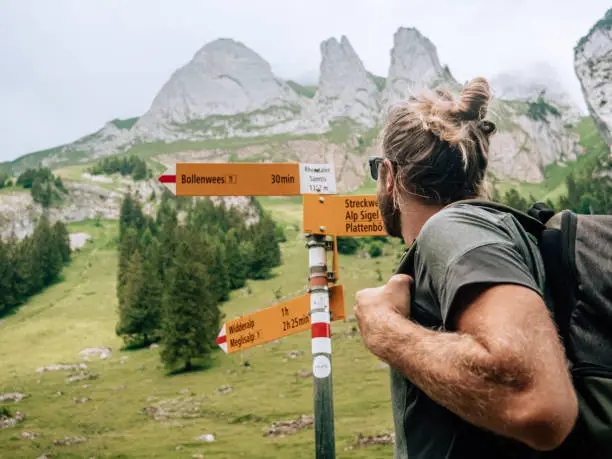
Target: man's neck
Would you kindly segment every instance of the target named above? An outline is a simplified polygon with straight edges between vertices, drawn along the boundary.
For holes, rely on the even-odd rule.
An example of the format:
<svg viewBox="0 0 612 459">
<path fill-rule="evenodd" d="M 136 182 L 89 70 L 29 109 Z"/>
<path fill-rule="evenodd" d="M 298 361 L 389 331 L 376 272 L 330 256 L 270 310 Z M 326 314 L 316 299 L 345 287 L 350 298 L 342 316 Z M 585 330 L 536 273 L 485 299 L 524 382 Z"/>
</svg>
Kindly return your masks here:
<svg viewBox="0 0 612 459">
<path fill-rule="evenodd" d="M 414 241 L 420 232 L 425 223 L 435 214 L 445 206 L 439 205 L 427 205 L 417 201 L 411 200 L 403 204 L 401 211 L 402 235 L 406 245 L 410 246 Z"/>
</svg>

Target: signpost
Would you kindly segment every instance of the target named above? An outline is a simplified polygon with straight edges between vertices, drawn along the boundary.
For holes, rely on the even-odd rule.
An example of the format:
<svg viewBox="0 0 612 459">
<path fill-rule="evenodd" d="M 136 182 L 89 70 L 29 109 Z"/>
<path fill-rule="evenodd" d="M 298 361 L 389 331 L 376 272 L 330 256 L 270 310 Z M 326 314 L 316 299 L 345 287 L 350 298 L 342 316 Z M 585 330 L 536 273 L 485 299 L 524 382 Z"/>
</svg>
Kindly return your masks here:
<svg viewBox="0 0 612 459">
<path fill-rule="evenodd" d="M 330 321 L 345 319 L 344 287 L 338 284 L 338 258 L 336 236 L 353 237 L 386 235 L 375 195 L 336 196 L 334 165 L 294 163 L 176 163 L 176 170 L 167 170 L 158 180 L 178 196 L 280 196 L 303 195 L 303 231 L 306 235 L 309 254 L 309 286 L 307 294 L 226 322 L 222 327 L 216 342 L 226 353 L 236 352 L 311 328 L 313 365 L 316 459 L 335 459 Z M 332 271 L 328 271 L 326 252 L 333 249 Z"/>
<path fill-rule="evenodd" d="M 333 165 L 325 164 L 285 163 L 177 163 L 175 171 L 169 170 L 159 177 L 159 181 L 167 186 L 178 196 L 286 196 L 303 195 L 312 193 L 321 194 L 332 194 L 336 193 L 335 175 Z"/>
<path fill-rule="evenodd" d="M 262 344 L 293 334 L 305 331 L 311 326 L 311 295 L 307 294 L 290 300 L 226 322 L 222 327 L 216 342 L 225 353 L 232 353 Z M 330 311 L 334 320 L 341 320 L 346 318 L 343 286 L 339 285 L 330 288 Z"/>
<path fill-rule="evenodd" d="M 330 234 L 336 236 L 354 237 L 367 236 L 383 236 L 388 235 L 385 231 L 375 195 L 333 196 L 322 196 L 304 195 L 303 200 L 303 231 L 308 234 Z"/>
</svg>

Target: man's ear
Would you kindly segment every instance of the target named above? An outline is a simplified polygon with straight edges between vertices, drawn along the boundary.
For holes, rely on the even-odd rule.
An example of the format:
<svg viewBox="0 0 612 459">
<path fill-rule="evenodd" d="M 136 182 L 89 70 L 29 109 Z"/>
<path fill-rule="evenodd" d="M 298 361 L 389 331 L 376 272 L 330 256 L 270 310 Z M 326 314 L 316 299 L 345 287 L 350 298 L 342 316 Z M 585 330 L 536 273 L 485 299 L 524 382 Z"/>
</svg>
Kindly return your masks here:
<svg viewBox="0 0 612 459">
<path fill-rule="evenodd" d="M 385 190 L 387 194 L 392 194 L 394 187 L 394 182 L 395 180 L 393 167 L 391 163 L 388 159 L 384 159 L 384 165 L 386 170 L 384 174 L 384 184 Z"/>
</svg>

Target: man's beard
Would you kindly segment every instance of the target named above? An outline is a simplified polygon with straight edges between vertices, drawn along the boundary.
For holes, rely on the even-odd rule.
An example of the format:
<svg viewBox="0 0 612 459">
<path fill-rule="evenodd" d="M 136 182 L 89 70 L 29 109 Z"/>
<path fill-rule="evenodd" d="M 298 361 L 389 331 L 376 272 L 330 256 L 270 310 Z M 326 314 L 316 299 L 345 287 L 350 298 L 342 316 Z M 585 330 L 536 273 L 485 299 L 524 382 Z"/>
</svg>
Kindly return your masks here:
<svg viewBox="0 0 612 459">
<path fill-rule="evenodd" d="M 386 232 L 392 237 L 402 238 L 401 217 L 400 211 L 394 205 L 393 198 L 390 194 L 386 195 L 381 192 L 377 192 L 377 199 L 379 208 L 385 229 Z"/>
</svg>

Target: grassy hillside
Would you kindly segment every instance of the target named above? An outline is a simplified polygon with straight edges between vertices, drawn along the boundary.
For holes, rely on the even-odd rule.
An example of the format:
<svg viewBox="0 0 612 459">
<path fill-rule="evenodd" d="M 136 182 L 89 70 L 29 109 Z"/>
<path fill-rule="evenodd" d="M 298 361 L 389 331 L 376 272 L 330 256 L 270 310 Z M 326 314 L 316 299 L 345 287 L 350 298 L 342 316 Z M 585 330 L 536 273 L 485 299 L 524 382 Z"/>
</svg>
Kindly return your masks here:
<svg viewBox="0 0 612 459">
<path fill-rule="evenodd" d="M 21 410 L 27 418 L 16 427 L 0 430 L 1 457 L 37 457 L 45 453 L 58 457 L 136 458 L 141 457 L 191 457 L 196 453 L 208 458 L 230 458 L 313 457 L 314 431 L 310 429 L 282 438 L 265 437 L 263 432 L 274 421 L 295 419 L 300 415 L 313 413 L 312 378 L 297 378 L 296 371 L 311 369 L 310 338 L 308 332 L 232 355 L 217 352 L 206 370 L 167 377 L 161 365 L 157 350 L 124 351 L 114 332 L 117 305 L 115 295 L 117 222 L 104 222 L 100 229 L 85 221 L 71 226 L 70 231 L 86 231 L 95 241 L 78 254 L 64 272 L 64 280 L 34 298 L 12 315 L 0 320 L 0 393 L 23 391 L 28 397 L 17 404 L 0 402 L 12 411 Z M 358 335 L 351 333 L 354 322 L 337 322 L 332 325 L 337 458 L 391 457 L 392 445 L 351 448 L 358 433 L 375 434 L 392 429 L 387 370 L 380 368 L 380 362 L 365 351 Z M 302 293 L 307 283 L 307 253 L 296 229 L 301 219 L 300 204 L 294 201 L 268 199 L 262 201 L 275 215 L 294 227 L 287 230 L 288 243 L 283 244 L 283 265 L 276 269 L 273 279 L 249 283 L 248 288 L 233 292 L 230 301 L 223 306 L 229 319 L 270 305 L 276 301 L 275 291 L 288 296 Z M 383 279 L 389 276 L 400 248 L 396 245 L 385 245 L 386 255 L 378 259 L 341 257 L 341 283 L 345 286 L 348 312 L 357 289 L 380 283 L 378 269 Z M 87 361 L 88 370 L 100 376 L 96 379 L 66 384 L 70 371 L 35 373 L 38 367 L 55 363 L 78 363 L 82 348 L 109 346 L 114 354 L 108 359 Z M 141 413 L 142 409 L 160 402 L 180 404 L 199 409 L 192 418 L 157 420 Z M 71 446 L 55 446 L 52 441 L 66 437 L 87 437 L 87 442 Z M 208 444 L 194 438 L 207 433 L 215 434 L 216 441 Z M 216 388 L 227 384 L 234 389 L 226 395 L 216 394 Z M 287 359 L 287 352 L 299 350 L 305 353 L 296 359 Z M 22 431 L 38 434 L 35 440 L 21 438 Z M 74 399 L 90 398 L 86 403 L 75 403 Z M 248 361 L 249 367 L 241 366 L 242 361 Z M 180 392 L 185 390 L 192 392 L 192 396 Z"/>
</svg>

